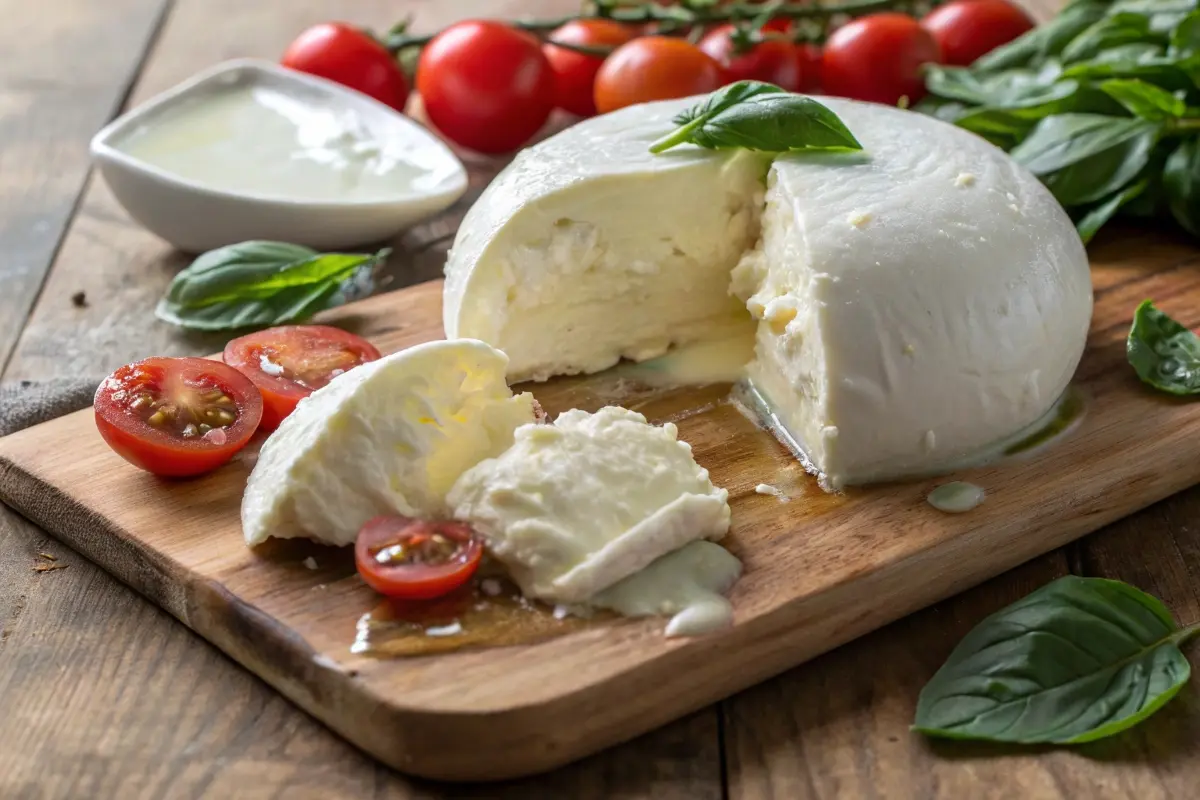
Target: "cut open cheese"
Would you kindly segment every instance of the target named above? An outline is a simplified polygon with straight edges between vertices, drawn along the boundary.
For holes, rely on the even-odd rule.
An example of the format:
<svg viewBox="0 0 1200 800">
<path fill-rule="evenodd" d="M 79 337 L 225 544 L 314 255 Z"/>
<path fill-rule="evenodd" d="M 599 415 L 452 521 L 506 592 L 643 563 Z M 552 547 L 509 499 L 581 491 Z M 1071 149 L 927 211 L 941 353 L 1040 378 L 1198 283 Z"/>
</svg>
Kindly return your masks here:
<svg viewBox="0 0 1200 800">
<path fill-rule="evenodd" d="M 756 354 L 748 375 L 810 462 L 836 486 L 931 472 L 954 465 L 1034 424 L 1063 393 L 1081 357 L 1091 316 L 1092 294 L 1086 254 L 1069 218 L 1045 188 L 1001 151 L 966 131 L 910 111 L 821 97 L 864 145 L 863 153 L 796 153 L 773 159 L 742 151 L 709 151 L 689 146 L 652 156 L 648 144 L 672 128 L 670 118 L 702 97 L 636 106 L 583 122 L 521 153 L 469 211 L 447 261 L 444 318 L 447 337 L 477 337 L 507 352 L 511 380 L 602 370 L 622 357 L 638 360 L 658 355 L 669 345 L 722 336 L 734 294 L 758 321 Z"/>
</svg>

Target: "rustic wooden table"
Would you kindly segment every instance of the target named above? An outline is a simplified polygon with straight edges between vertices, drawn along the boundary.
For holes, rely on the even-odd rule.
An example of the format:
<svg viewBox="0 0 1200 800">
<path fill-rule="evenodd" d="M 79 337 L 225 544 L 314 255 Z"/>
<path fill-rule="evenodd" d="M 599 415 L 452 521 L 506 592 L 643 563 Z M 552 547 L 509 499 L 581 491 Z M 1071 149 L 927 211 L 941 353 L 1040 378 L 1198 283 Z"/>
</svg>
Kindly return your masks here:
<svg viewBox="0 0 1200 800">
<path fill-rule="evenodd" d="M 446 787 L 406 779 L 358 752 L 170 617 L 0 505 L 0 796 L 7 798 L 366 797 L 672 798 L 965 797 L 1196 797 L 1200 792 L 1200 694 L 1192 683 L 1164 712 L 1126 735 L 1074 750 L 1022 751 L 929 742 L 907 731 L 918 691 L 962 635 L 981 618 L 1047 581 L 1068 572 L 1125 579 L 1161 597 L 1184 622 L 1200 619 L 1200 494 L 1197 488 L 668 727 L 549 775 L 502 786 Z M 430 29 L 467 16 L 511 16 L 569 10 L 574 0 L 105 0 L 0 1 L 0 225 L 0 380 L 102 372 L 146 354 L 196 354 L 219 349 L 219 340 L 183 336 L 153 318 L 151 308 L 183 260 L 127 218 L 101 182 L 90 180 L 86 140 L 125 105 L 139 102 L 215 61 L 236 56 L 275 57 L 299 29 L 316 21 L 341 17 L 382 29 L 411 12 L 417 29 Z M 460 208 L 399 240 L 391 265 L 396 286 L 436 277 Z M 69 569 L 35 573 L 39 552 L 55 553 Z M 472 163 L 477 188 L 494 172 L 495 164 Z M 1059 0 L 1044 0 L 1034 8 L 1044 16 Z"/>
</svg>

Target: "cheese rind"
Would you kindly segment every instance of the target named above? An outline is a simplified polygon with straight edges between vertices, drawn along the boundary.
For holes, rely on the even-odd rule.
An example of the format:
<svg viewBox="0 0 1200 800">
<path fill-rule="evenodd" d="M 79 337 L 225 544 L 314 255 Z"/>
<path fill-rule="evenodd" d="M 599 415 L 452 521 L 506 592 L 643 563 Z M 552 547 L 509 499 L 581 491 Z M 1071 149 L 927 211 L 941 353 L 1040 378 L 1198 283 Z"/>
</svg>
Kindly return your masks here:
<svg viewBox="0 0 1200 800">
<path fill-rule="evenodd" d="M 689 444 L 678 440 L 675 425 L 651 426 L 640 413 L 608 406 L 592 414 L 577 409 L 563 413 L 550 425 L 524 425 L 515 432 L 513 447 L 496 457 L 481 462 L 462 475 L 447 497 L 455 518 L 471 525 L 485 539 L 490 552 L 507 567 L 525 595 L 556 603 L 581 603 L 661 557 L 699 539 L 718 539 L 727 532 L 730 521 L 727 491 L 714 487 L 706 471 L 694 462 Z"/>
<path fill-rule="evenodd" d="M 305 537 L 333 545 L 352 544 L 361 525 L 376 515 L 397 514 L 413 517 L 446 517 L 445 494 L 466 469 L 510 447 L 515 429 L 536 419 L 532 395 L 513 396 L 504 379 L 506 355 L 479 341 L 459 340 L 421 344 L 352 369 L 303 400 L 266 441 L 248 481 L 242 504 L 243 531 L 248 545 L 255 546 L 270 537 Z"/>
</svg>

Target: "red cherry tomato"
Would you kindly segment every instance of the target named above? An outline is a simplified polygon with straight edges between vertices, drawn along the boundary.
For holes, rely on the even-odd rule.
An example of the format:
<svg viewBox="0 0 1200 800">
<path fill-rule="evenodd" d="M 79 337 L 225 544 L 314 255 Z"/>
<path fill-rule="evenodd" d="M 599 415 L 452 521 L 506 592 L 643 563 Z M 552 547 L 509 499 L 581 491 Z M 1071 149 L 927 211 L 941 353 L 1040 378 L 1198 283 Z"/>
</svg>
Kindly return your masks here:
<svg viewBox="0 0 1200 800">
<path fill-rule="evenodd" d="M 851 21 L 833 33 L 825 45 L 822 63 L 822 87 L 829 94 L 893 105 L 906 96 L 911 103 L 924 97 L 925 89 L 921 66 L 928 62 L 937 62 L 941 56 L 938 46 L 932 35 L 910 16 L 892 11 L 865 16 Z"/>
<path fill-rule="evenodd" d="M 411 600 L 428 600 L 448 594 L 466 583 L 478 568 L 483 552 L 482 542 L 467 525 L 452 521 L 422 521 L 399 516 L 381 516 L 370 520 L 362 527 L 356 539 L 355 554 L 356 567 L 363 580 L 376 591 L 388 597 Z"/>
<path fill-rule="evenodd" d="M 774 17 L 762 26 L 761 30 L 765 32 L 783 33 L 785 34 L 790 32 L 792 27 L 792 20 L 784 17 Z"/>
<path fill-rule="evenodd" d="M 331 80 L 363 93 L 399 111 L 403 111 L 410 92 L 407 80 L 395 59 L 381 44 L 359 30 L 343 23 L 323 23 L 307 29 L 288 46 L 282 58 L 283 66 Z"/>
<path fill-rule="evenodd" d="M 923 18 L 922 25 L 933 35 L 941 50 L 943 64 L 968 66 L 981 56 L 1031 30 L 1035 24 L 1022 9 L 1005 0 L 956 0 L 933 10 Z"/>
<path fill-rule="evenodd" d="M 255 433 L 262 415 L 262 397 L 247 377 L 221 362 L 198 358 L 149 358 L 119 368 L 101 383 L 94 398 L 94 413 L 99 433 L 114 451 L 135 466 L 161 476 L 184 477 L 205 473 L 229 461 Z"/>
<path fill-rule="evenodd" d="M 434 126 L 454 142 L 480 152 L 493 154 L 509 152 L 525 144 L 545 123 L 555 104 L 554 73 L 536 37 L 495 21 L 467 21 L 451 26 L 436 36 L 422 51 L 417 68 L 417 88 L 422 97 L 427 115 Z"/>
<path fill-rule="evenodd" d="M 365 339 L 333 327 L 314 325 L 276 327 L 250 334 L 230 341 L 223 352 L 224 361 L 249 378 L 262 394 L 263 410 L 260 426 L 264 431 L 272 431 L 292 412 L 300 400 L 327 384 L 335 377 L 359 365 L 380 358 L 380 352 Z"/>
<path fill-rule="evenodd" d="M 556 42 L 600 48 L 620 46 L 634 37 L 634 32 L 627 27 L 609 20 L 594 19 L 571 21 L 553 31 L 542 48 L 554 72 L 556 89 L 556 100 L 558 107 L 577 115 L 585 117 L 595 115 L 594 89 L 595 77 L 604 61 L 604 57 L 589 55 L 555 45 Z"/>
<path fill-rule="evenodd" d="M 798 59 L 800 63 L 800 73 L 802 82 L 799 91 L 804 92 L 812 92 L 820 90 L 822 62 L 822 51 L 819 45 L 808 43 L 803 43 L 796 46 Z"/>
<path fill-rule="evenodd" d="M 604 113 L 635 104 L 707 93 L 719 88 L 727 82 L 726 72 L 715 60 L 695 46 L 681 39 L 659 36 L 650 36 L 635 39 L 619 47 L 607 58 L 596 77 L 594 101 L 599 112 Z"/>
<path fill-rule="evenodd" d="M 699 48 L 721 64 L 725 68 L 728 81 L 755 80 L 771 83 L 787 91 L 799 91 L 804 82 L 800 54 L 795 45 L 783 40 L 771 39 L 755 44 L 746 52 L 738 53 L 732 35 L 735 30 L 734 25 L 723 25 L 709 32 L 699 42 Z"/>
</svg>

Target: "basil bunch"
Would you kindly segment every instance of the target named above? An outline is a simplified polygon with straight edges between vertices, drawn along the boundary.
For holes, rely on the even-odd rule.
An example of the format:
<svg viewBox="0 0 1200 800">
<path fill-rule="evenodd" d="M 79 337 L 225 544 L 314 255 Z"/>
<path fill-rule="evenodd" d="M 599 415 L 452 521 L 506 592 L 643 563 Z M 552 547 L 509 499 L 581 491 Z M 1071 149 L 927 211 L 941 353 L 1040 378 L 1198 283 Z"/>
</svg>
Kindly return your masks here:
<svg viewBox="0 0 1200 800">
<path fill-rule="evenodd" d="M 1037 176 L 1072 216 L 1085 243 L 1117 213 L 1139 218 L 1169 213 L 1188 231 L 1200 237 L 1200 68 L 1200 0 L 1072 0 L 1056 18 L 965 67 L 928 66 L 925 81 L 930 94 L 916 109 L 977 133 L 1001 147 Z"/>
<path fill-rule="evenodd" d="M 374 272 L 390 252 L 387 248 L 375 254 L 323 254 L 304 246 L 272 241 L 248 241 L 212 250 L 202 255 L 175 277 L 155 313 L 160 319 L 187 329 L 210 331 L 263 327 L 304 320 L 318 312 L 368 295 L 374 290 Z"/>
</svg>

